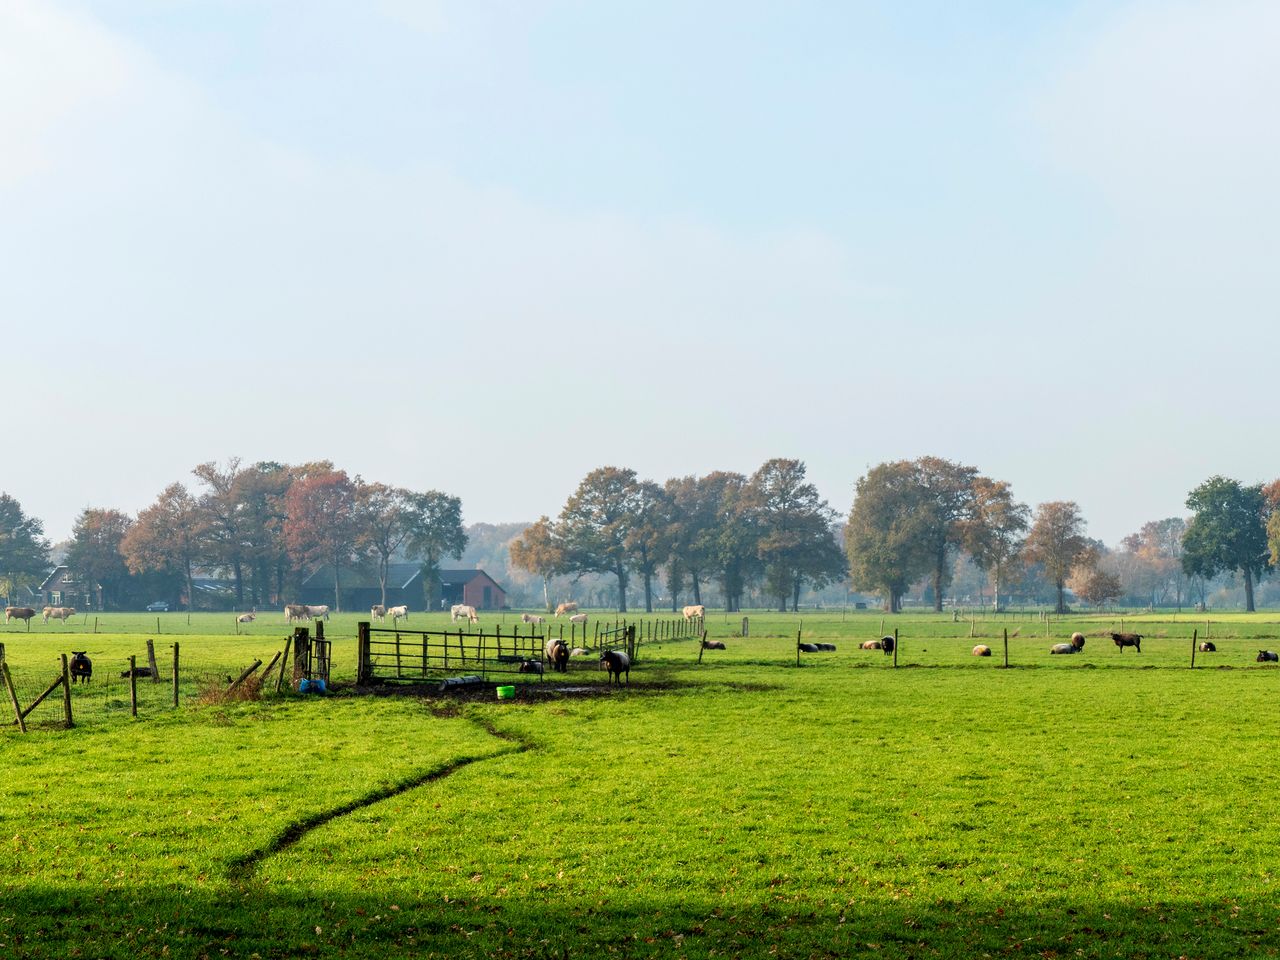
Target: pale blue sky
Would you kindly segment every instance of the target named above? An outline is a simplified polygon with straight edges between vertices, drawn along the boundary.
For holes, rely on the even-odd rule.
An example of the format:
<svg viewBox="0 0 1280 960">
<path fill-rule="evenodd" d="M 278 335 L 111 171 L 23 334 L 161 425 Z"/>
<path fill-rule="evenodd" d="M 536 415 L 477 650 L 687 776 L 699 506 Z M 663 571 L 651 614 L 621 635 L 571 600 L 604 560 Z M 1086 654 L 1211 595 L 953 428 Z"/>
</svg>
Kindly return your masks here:
<svg viewBox="0 0 1280 960">
<path fill-rule="evenodd" d="M 856 477 L 881 460 L 937 453 L 1011 482 L 1021 499 L 1077 499 L 1095 535 L 1113 543 L 1148 520 L 1180 513 L 1187 490 L 1217 471 L 1251 482 L 1280 475 L 1273 450 L 1280 144 L 1273 113 L 1280 91 L 1280 7 L 1270 3 L 541 3 L 0 0 L 0 289 L 8 431 L 31 449 L 7 460 L 0 483 L 61 538 L 84 505 L 138 509 L 202 459 L 332 459 L 353 474 L 461 495 L 468 520 L 505 521 L 554 514 L 583 473 L 608 462 L 654 477 L 756 467 L 769 456 L 799 456 L 834 507 L 847 511 Z"/>
</svg>

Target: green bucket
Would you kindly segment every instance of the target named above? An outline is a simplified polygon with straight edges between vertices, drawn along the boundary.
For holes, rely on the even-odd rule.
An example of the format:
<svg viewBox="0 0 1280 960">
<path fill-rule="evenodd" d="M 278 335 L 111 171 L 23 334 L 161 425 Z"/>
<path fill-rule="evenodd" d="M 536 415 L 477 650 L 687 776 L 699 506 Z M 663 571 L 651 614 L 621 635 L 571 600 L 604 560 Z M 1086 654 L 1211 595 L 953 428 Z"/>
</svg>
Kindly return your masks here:
<svg viewBox="0 0 1280 960">
<path fill-rule="evenodd" d="M 515 695 L 515 686 L 511 685 L 505 686 L 497 686 L 497 697 L 499 700 L 508 699 L 514 699 Z"/>
</svg>

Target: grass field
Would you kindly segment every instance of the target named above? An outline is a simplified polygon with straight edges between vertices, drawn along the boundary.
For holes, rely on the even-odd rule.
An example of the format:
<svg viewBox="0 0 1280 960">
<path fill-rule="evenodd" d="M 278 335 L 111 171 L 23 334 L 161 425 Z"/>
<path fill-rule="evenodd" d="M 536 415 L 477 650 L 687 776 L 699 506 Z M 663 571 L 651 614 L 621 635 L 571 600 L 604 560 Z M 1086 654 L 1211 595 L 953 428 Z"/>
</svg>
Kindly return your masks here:
<svg viewBox="0 0 1280 960">
<path fill-rule="evenodd" d="M 76 688 L 77 729 L 56 730 L 57 708 L 40 707 L 32 734 L 0 731 L 0 957 L 498 956 L 1248 957 L 1280 952 L 1280 917 L 1274 820 L 1277 666 L 1253 663 L 1258 647 L 1280 647 L 1280 615 L 1214 617 L 1208 629 L 1219 650 L 1188 668 L 1192 630 L 1205 631 L 1203 616 L 1124 618 L 1125 629 L 1144 633 L 1143 653 L 1120 652 L 1103 636 L 1119 618 L 1076 618 L 1044 624 L 1036 618 L 968 621 L 925 615 L 884 619 L 902 635 L 898 661 L 854 646 L 881 633 L 880 613 L 750 614 L 750 638 L 740 638 L 741 616 L 710 615 L 706 628 L 729 646 L 702 659 L 693 641 L 646 645 L 629 688 L 608 690 L 598 672 L 576 667 L 564 683 L 578 691 L 554 696 L 555 680 L 524 686 L 515 702 L 411 696 L 300 695 L 162 709 L 160 697 L 138 720 L 98 702 L 115 694 Z M 183 658 L 215 675 L 279 650 L 285 624 L 260 621 L 239 637 L 226 615 L 166 615 L 108 615 L 99 622 L 0 631 L 15 677 L 49 679 L 58 653 L 87 648 L 103 677 L 152 636 L 160 652 L 179 639 Z M 353 675 L 355 615 L 329 623 L 338 681 Z M 1048 645 L 1079 629 L 1090 638 L 1079 656 L 1048 656 Z M 795 655 L 796 633 L 836 643 L 836 653 Z M 1011 670 L 1000 669 L 1004 629 L 1019 632 L 1009 641 Z M 976 641 L 997 648 L 991 660 L 969 656 Z"/>
</svg>

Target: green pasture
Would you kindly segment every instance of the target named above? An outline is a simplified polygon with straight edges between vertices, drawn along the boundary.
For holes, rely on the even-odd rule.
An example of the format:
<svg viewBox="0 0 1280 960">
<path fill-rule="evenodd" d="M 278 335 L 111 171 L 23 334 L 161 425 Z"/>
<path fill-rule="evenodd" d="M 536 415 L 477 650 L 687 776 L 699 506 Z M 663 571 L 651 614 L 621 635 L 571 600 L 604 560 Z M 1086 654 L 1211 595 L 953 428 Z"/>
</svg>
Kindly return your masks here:
<svg viewBox="0 0 1280 960">
<path fill-rule="evenodd" d="M 897 660 L 855 646 L 882 633 L 880 613 L 748 614 L 750 637 L 741 638 L 741 615 L 710 614 L 705 628 L 729 648 L 699 655 L 696 640 L 645 644 L 629 688 L 608 688 L 590 660 L 574 664 L 568 676 L 522 685 L 516 701 L 351 693 L 356 615 L 331 620 L 337 690 L 332 696 L 271 695 L 249 702 L 150 701 L 139 720 L 102 703 L 122 686 L 107 675 L 153 638 L 160 660 L 174 640 L 205 683 L 280 648 L 290 627 L 261 619 L 238 637 L 227 615 L 161 615 L 101 615 L 97 635 L 80 623 L 0 630 L 13 675 L 26 686 L 52 677 L 58 654 L 87 648 L 95 658 L 95 685 L 74 690 L 78 727 L 58 730 L 59 709 L 41 706 L 30 734 L 0 727 L 0 957 L 291 957 L 295 956 L 662 957 L 1257 957 L 1280 952 L 1279 831 L 1274 821 L 1277 666 L 1254 663 L 1258 647 L 1280 647 L 1280 616 L 1213 617 L 1207 627 L 1218 649 L 1188 669 L 1193 631 L 1204 637 L 1204 616 L 1125 616 L 1123 629 L 1144 634 L 1143 654 L 1116 649 L 1104 632 L 1121 627 L 1118 617 L 959 619 L 950 614 L 884 617 L 902 640 Z M 1088 637 L 1083 654 L 1050 657 L 1048 647 L 1078 629 Z M 838 650 L 796 657 L 796 633 Z M 405 626 L 440 629 L 448 618 L 433 614 Z M 995 658 L 971 657 L 975 642 L 993 646 Z M 1011 670 L 1001 669 L 1005 629 L 1009 639 Z"/>
</svg>

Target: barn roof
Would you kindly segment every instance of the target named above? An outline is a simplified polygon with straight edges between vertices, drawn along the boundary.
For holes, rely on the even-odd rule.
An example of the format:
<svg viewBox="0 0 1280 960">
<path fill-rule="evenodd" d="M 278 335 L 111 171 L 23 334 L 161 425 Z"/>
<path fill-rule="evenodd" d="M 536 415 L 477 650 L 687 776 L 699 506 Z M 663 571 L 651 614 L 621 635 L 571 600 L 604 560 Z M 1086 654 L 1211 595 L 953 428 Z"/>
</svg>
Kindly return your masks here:
<svg viewBox="0 0 1280 960">
<path fill-rule="evenodd" d="M 497 581 L 481 569 L 443 569 L 439 571 L 441 583 L 446 586 L 463 586 L 479 578 L 484 578 L 499 588 L 505 590 Z"/>
<path fill-rule="evenodd" d="M 343 589 L 380 588 L 376 565 L 368 567 L 344 567 L 339 572 L 339 579 Z M 416 563 L 392 563 L 388 566 L 387 587 L 397 589 L 405 589 L 421 577 L 421 566 Z M 325 564 L 319 567 L 303 581 L 303 587 L 318 586 L 331 588 L 333 583 L 333 566 Z"/>
</svg>

